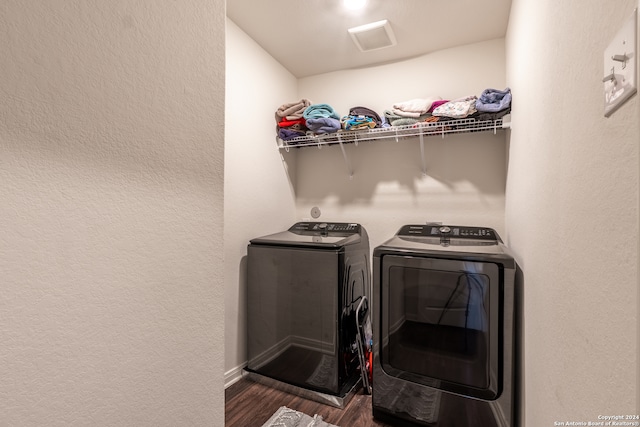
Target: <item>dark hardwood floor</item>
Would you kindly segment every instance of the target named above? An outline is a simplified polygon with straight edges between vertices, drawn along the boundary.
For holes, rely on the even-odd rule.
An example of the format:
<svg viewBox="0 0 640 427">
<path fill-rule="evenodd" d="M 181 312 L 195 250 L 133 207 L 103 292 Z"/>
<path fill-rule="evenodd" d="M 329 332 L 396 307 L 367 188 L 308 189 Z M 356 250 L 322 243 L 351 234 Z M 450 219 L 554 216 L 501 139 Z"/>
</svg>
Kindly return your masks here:
<svg viewBox="0 0 640 427">
<path fill-rule="evenodd" d="M 317 414 L 322 416 L 324 421 L 342 427 L 392 427 L 373 418 L 372 411 L 371 396 L 363 393 L 362 388 L 355 394 L 343 410 L 335 407 L 313 401 L 281 391 L 253 381 L 247 378 L 243 378 L 225 390 L 225 427 L 261 427 L 279 407 L 284 406 L 304 413 L 310 416 Z"/>
</svg>

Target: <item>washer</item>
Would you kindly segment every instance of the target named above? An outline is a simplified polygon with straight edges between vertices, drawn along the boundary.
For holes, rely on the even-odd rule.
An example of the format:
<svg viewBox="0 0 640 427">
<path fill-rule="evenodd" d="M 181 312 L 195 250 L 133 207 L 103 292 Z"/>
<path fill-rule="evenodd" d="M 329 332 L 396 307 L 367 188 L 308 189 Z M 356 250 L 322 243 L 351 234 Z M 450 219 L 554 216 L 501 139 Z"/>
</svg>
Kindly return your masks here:
<svg viewBox="0 0 640 427">
<path fill-rule="evenodd" d="M 441 427 L 454 426 L 513 427 L 517 425 L 516 396 L 517 385 L 515 344 L 517 336 L 516 320 L 517 265 L 495 230 L 485 227 L 428 224 L 403 226 L 393 238 L 373 250 L 373 311 L 374 315 L 373 413 L 376 418 L 396 425 Z"/>
<path fill-rule="evenodd" d="M 351 396 L 360 378 L 358 351 L 356 340 L 358 332 L 356 310 L 363 299 L 369 300 L 371 286 L 368 236 L 364 227 L 356 223 L 299 222 L 285 231 L 251 240 L 248 246 L 247 309 L 248 370 L 257 379 L 274 386 L 287 389 L 303 396 L 342 408 Z"/>
</svg>

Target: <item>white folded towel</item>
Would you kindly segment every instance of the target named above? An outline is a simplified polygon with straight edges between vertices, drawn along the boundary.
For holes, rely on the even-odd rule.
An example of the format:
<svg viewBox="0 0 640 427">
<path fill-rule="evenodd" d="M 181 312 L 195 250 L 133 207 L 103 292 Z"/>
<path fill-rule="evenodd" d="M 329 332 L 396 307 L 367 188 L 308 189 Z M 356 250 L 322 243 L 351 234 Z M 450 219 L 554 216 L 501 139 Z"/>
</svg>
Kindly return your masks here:
<svg viewBox="0 0 640 427">
<path fill-rule="evenodd" d="M 417 114 L 417 118 L 419 115 L 427 113 L 430 109 L 433 103 L 433 102 L 443 99 L 439 97 L 431 97 L 423 99 L 418 98 L 393 104 L 393 109 L 401 112 Z M 402 115 L 400 114 L 396 112 L 396 114 Z"/>
</svg>

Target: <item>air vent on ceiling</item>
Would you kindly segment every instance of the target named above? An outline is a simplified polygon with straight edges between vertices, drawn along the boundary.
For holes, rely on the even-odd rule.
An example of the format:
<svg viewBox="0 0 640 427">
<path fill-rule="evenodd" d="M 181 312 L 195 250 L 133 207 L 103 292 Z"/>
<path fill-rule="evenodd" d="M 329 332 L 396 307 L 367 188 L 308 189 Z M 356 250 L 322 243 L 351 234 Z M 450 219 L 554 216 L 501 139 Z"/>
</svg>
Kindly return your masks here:
<svg viewBox="0 0 640 427">
<path fill-rule="evenodd" d="M 349 33 L 359 50 L 365 52 L 393 46 L 396 45 L 396 39 L 390 24 L 388 20 L 384 20 L 348 29 Z"/>
</svg>

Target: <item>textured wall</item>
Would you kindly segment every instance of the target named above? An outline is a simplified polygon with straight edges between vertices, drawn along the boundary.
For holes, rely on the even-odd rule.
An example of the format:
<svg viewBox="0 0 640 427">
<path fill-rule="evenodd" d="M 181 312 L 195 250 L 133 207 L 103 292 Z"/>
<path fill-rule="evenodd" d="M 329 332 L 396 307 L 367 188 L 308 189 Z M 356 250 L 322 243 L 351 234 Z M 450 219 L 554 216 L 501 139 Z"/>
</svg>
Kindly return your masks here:
<svg viewBox="0 0 640 427">
<path fill-rule="evenodd" d="M 224 2 L 220 0 L 168 2 L 36 1 L 4 1 L 0 7 L 0 154 L 0 282 L 0 425 L 115 425 L 223 425 L 223 295 L 222 258 L 224 82 Z"/>
<path fill-rule="evenodd" d="M 636 414 L 637 357 L 638 227 L 638 174 L 639 110 L 637 94 L 610 118 L 603 117 L 603 50 L 637 5 L 635 0 L 619 1 L 614 8 L 608 0 L 591 0 L 579 3 L 525 0 L 514 0 L 507 39 L 507 81 L 514 93 L 513 129 L 511 133 L 506 212 L 508 242 L 515 251 L 524 272 L 524 339 L 526 426 L 551 426 L 556 421 L 597 421 L 598 415 Z"/>
</svg>

